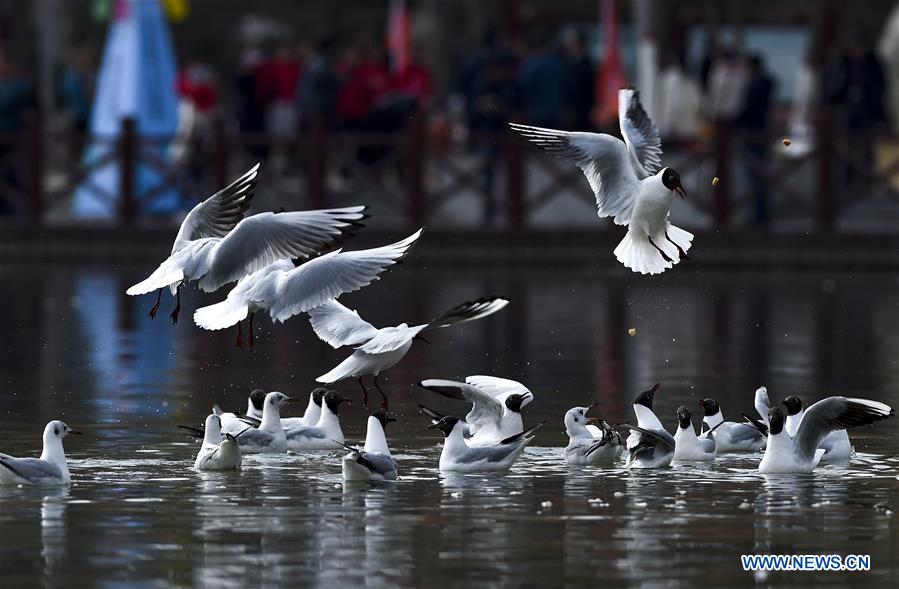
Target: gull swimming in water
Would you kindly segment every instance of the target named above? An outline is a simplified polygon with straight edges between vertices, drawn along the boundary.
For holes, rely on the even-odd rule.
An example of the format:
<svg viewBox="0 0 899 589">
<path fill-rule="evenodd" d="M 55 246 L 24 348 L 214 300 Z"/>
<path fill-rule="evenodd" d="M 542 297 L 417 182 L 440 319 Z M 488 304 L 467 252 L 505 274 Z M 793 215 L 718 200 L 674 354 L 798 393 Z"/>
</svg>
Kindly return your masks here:
<svg viewBox="0 0 899 589">
<path fill-rule="evenodd" d="M 385 412 L 379 409 L 370 415 L 367 422 L 367 432 L 364 446 L 361 450 L 350 446 L 344 446 L 351 451 L 342 460 L 342 473 L 344 480 L 351 481 L 369 480 L 378 481 L 391 481 L 397 479 L 397 464 L 390 452 L 386 437 L 386 430 L 387 424 L 397 420 Z"/>
<path fill-rule="evenodd" d="M 17 458 L 0 452 L 0 485 L 55 486 L 69 484 L 71 479 L 62 443 L 63 438 L 70 434 L 81 435 L 81 432 L 74 430 L 62 421 L 54 420 L 47 424 L 43 433 L 43 449 L 39 458 Z"/>
<path fill-rule="evenodd" d="M 764 447 L 766 442 L 764 435 L 749 424 L 725 421 L 718 402 L 710 397 L 697 401 L 704 411 L 703 421 L 714 434 L 717 454 L 736 452 L 756 452 Z"/>
<path fill-rule="evenodd" d="M 671 224 L 667 218 L 675 192 L 685 199 L 686 194 L 679 175 L 673 168 L 661 166 L 661 142 L 658 130 L 641 105 L 638 92 L 632 89 L 621 89 L 619 93 L 619 122 L 623 141 L 608 134 L 584 132 L 571 132 L 514 124 L 510 127 L 544 150 L 555 156 L 572 161 L 583 171 L 595 195 L 599 218 L 612 217 L 617 225 L 628 225 L 628 232 L 613 252 L 625 267 L 642 274 L 659 274 L 686 258 L 694 235 Z"/>
<path fill-rule="evenodd" d="M 238 324 L 237 346 L 243 347 L 239 323 L 249 317 L 249 348 L 253 347 L 253 316 L 258 311 L 267 311 L 273 321 L 282 322 L 298 314 L 317 307 L 342 294 L 358 290 L 376 280 L 392 266 L 402 261 L 423 232 L 419 230 L 401 241 L 386 246 L 356 251 L 337 250 L 303 263 L 288 259 L 275 261 L 242 278 L 228 294 L 224 301 L 198 309 L 194 315 L 195 323 L 206 330 L 219 330 Z"/>
<path fill-rule="evenodd" d="M 716 432 L 701 436 L 697 436 L 693 425 L 690 410 L 685 406 L 679 406 L 677 410 L 678 422 L 678 427 L 674 437 L 675 442 L 674 461 L 691 462 L 706 462 L 714 460 L 716 456 Z"/>
<path fill-rule="evenodd" d="M 594 403 L 585 407 L 575 407 L 567 411 L 564 418 L 564 423 L 569 442 L 564 453 L 566 463 L 573 465 L 612 467 L 619 457 L 624 446 L 619 433 L 613 429 L 602 419 L 586 417 L 587 412 L 598 403 Z M 599 437 L 595 437 L 593 432 L 589 427 L 591 420 L 599 423 Z"/>
<path fill-rule="evenodd" d="M 795 436 L 790 437 L 785 428 L 785 417 L 783 409 L 776 406 L 769 409 L 768 440 L 766 450 L 758 468 L 761 473 L 809 473 L 816 467 L 825 451 L 819 447 L 829 432 L 872 423 L 892 416 L 896 413 L 891 407 L 881 402 L 865 399 L 834 396 L 819 401 L 808 408 L 798 426 Z"/>
<path fill-rule="evenodd" d="M 624 423 L 621 427 L 631 430 L 627 443 L 628 456 L 626 464 L 626 468 L 660 468 L 669 466 L 673 458 L 676 443 L 673 437 L 665 430 L 660 421 L 652 409 L 655 392 L 661 387 L 660 383 L 656 383 L 652 388 L 636 396 L 633 403 L 634 412 L 637 418 L 637 427 Z"/>
<path fill-rule="evenodd" d="M 333 449 L 337 446 L 342 445 L 345 441 L 338 415 L 340 404 L 352 402 L 336 391 L 329 391 L 323 397 L 320 417 L 316 424 L 311 426 L 301 425 L 284 429 L 288 449 L 295 452 L 323 450 Z"/>
<path fill-rule="evenodd" d="M 280 421 L 280 413 L 281 407 L 294 400 L 280 392 L 275 391 L 267 394 L 265 399 L 262 420 L 258 427 L 246 425 L 243 430 L 234 435 L 237 439 L 242 453 L 282 453 L 287 451 L 287 439 Z"/>
<path fill-rule="evenodd" d="M 446 437 L 439 461 L 439 470 L 468 472 L 477 471 L 504 471 L 509 469 L 528 444 L 534 439 L 534 432 L 542 426 L 543 422 L 490 446 L 471 446 L 464 440 L 464 423 L 456 416 L 446 416 L 435 424 L 430 425 L 427 429 L 440 429 Z"/>
<path fill-rule="evenodd" d="M 239 444 L 236 438 L 230 433 L 223 434 L 221 430 L 221 421 L 218 415 L 212 414 L 205 419 L 203 442 L 195 461 L 194 466 L 197 470 L 235 470 L 240 469 L 242 462 L 242 457 Z"/>
<path fill-rule="evenodd" d="M 403 323 L 397 326 L 378 329 L 362 319 L 358 313 L 333 300 L 308 311 L 311 325 L 318 337 L 333 347 L 356 346 L 352 354 L 330 371 L 315 380 L 322 383 L 333 383 L 348 378 L 357 377 L 363 392 L 363 403 L 366 407 L 368 392 L 361 377 L 368 375 L 374 375 L 374 385 L 383 398 L 382 409 L 388 410 L 387 396 L 380 387 L 378 381 L 379 374 L 395 365 L 406 355 L 415 339 L 423 339 L 421 334 L 433 330 L 463 323 L 491 315 L 506 306 L 509 301 L 501 297 L 487 297 L 461 304 L 428 323 L 413 326 Z"/>
<path fill-rule="evenodd" d="M 464 419 L 466 440 L 471 446 L 492 445 L 524 430 L 521 410 L 533 400 L 534 396 L 523 384 L 512 380 L 489 376 L 476 375 L 467 377 L 465 382 L 440 379 L 428 379 L 418 383 L 422 388 L 458 400 L 468 400 L 473 407 Z M 434 416 L 439 415 L 427 409 L 422 408 Z"/>
<path fill-rule="evenodd" d="M 182 222 L 170 254 L 149 277 L 127 289 L 126 294 L 133 296 L 146 294 L 158 289 L 157 302 L 149 313 L 154 319 L 163 287 L 168 287 L 177 298 L 176 306 L 171 315 L 173 322 L 177 322 L 180 306 L 180 288 L 186 282 L 197 280 L 201 290 L 211 292 L 240 279 L 278 260 L 286 258 L 308 258 L 330 249 L 350 235 L 365 217 L 364 206 L 276 213 L 266 212 L 243 218 L 255 186 L 259 164 L 226 188 L 194 207 Z"/>
<path fill-rule="evenodd" d="M 821 443 L 819 447 L 825 451 L 819 462 L 826 463 L 848 462 L 854 451 L 847 430 L 841 429 L 829 433 Z M 804 416 L 803 402 L 799 397 L 791 396 L 783 400 L 781 404 L 786 408 L 788 413 L 785 423 L 785 429 L 789 436 L 794 437 Z"/>
<path fill-rule="evenodd" d="M 310 392 L 309 399 L 307 406 L 303 415 L 299 417 L 281 417 L 281 424 L 284 429 L 302 426 L 313 426 L 317 424 L 321 416 L 322 410 L 322 403 L 324 395 L 328 392 L 328 389 L 321 387 L 317 387 Z"/>
</svg>

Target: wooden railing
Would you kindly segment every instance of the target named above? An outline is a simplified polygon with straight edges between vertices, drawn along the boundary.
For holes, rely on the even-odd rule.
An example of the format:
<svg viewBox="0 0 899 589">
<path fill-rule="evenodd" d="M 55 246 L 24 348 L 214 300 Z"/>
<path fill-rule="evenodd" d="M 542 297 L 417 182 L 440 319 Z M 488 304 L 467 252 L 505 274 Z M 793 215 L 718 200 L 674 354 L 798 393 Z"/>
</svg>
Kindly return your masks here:
<svg viewBox="0 0 899 589">
<path fill-rule="evenodd" d="M 474 194 L 486 209 L 496 209 L 497 225 L 509 231 L 527 231 L 560 194 L 571 193 L 590 206 L 594 197 L 577 167 L 549 157 L 511 132 L 477 134 L 460 141 L 428 128 L 424 116 L 411 116 L 404 128 L 393 133 L 332 130 L 318 124 L 285 139 L 231 132 L 223 120 L 215 119 L 207 128 L 204 147 L 189 151 L 189 167 L 179 167 L 158 155 L 158 147 L 173 139 L 139 137 L 133 120 L 123 120 L 120 135 L 103 157 L 88 163 L 82 160 L 79 147 L 84 140 L 62 131 L 45 132 L 38 117 L 29 115 L 25 132 L 0 137 L 0 199 L 12 204 L 14 218 L 37 224 L 45 223 L 51 210 L 60 210 L 78 187 L 99 191 L 86 182 L 97 167 L 112 164 L 120 166 L 118 194 L 104 196 L 117 202 L 118 222 L 127 226 L 144 216 L 145 208 L 158 194 L 173 188 L 191 200 L 203 198 L 255 160 L 278 154 L 282 161 L 281 172 L 265 171 L 291 177 L 305 188 L 297 206 L 322 207 L 349 201 L 379 201 L 408 226 L 420 226 L 440 214 L 447 203 L 462 194 Z M 741 187 L 740 176 L 751 170 L 763 177 L 767 190 L 813 222 L 818 231 L 831 231 L 845 205 L 866 194 L 852 194 L 839 178 L 841 169 L 853 169 L 869 178 L 868 190 L 898 198 L 893 179 L 899 169 L 899 156 L 877 167 L 849 148 L 852 142 L 835 140 L 831 113 L 821 112 L 816 129 L 816 146 L 796 158 L 760 158 L 743 148 L 749 138 L 722 125 L 715 126 L 710 137 L 701 140 L 665 141 L 666 163 L 678 168 L 693 202 L 712 222 L 713 228 L 730 230 L 736 207 L 752 198 L 751 190 Z M 160 184 L 139 195 L 134 179 L 139 163 L 153 168 L 161 178 Z M 767 136 L 764 140 L 774 145 L 776 138 Z"/>
</svg>

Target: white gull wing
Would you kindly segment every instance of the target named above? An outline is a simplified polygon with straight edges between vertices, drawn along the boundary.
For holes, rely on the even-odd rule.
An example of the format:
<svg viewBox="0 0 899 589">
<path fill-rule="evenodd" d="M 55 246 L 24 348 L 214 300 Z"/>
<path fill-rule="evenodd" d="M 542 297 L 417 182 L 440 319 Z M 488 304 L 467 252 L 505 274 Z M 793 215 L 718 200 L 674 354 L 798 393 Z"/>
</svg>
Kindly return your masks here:
<svg viewBox="0 0 899 589">
<path fill-rule="evenodd" d="M 466 383 L 442 379 L 428 379 L 420 382 L 420 386 L 433 392 L 458 400 L 466 400 L 472 403 L 472 408 L 465 419 L 472 436 L 484 427 L 499 431 L 503 414 L 503 404 L 489 393 L 476 386 Z"/>
<path fill-rule="evenodd" d="M 197 205 L 190 211 L 181 224 L 172 249 L 173 254 L 184 247 L 190 241 L 206 237 L 224 237 L 241 221 L 253 198 L 260 164 L 258 163 L 242 176 L 226 187 Z"/>
<path fill-rule="evenodd" d="M 308 311 L 311 327 L 320 339 L 336 349 L 343 346 L 356 345 L 366 342 L 376 335 L 378 330 L 360 317 L 357 311 L 349 309 L 335 299 L 325 303 Z"/>
<path fill-rule="evenodd" d="M 297 258 L 309 258 L 337 245 L 365 218 L 363 205 L 345 208 L 275 213 L 261 213 L 244 219 L 216 245 L 211 264 L 206 274 L 199 280 L 199 287 L 206 292 L 211 292 L 230 282 L 236 281 L 280 259 Z"/>
<path fill-rule="evenodd" d="M 894 410 L 886 404 L 871 400 L 838 396 L 831 396 L 815 403 L 805 411 L 794 438 L 795 446 L 801 459 L 812 460 L 821 443 L 830 432 L 873 423 L 891 416 L 895 414 Z"/>
<path fill-rule="evenodd" d="M 581 168 L 595 194 L 597 206 L 597 213 L 600 218 L 612 217 L 616 224 L 627 226 L 640 188 L 640 178 L 634 168 L 629 151 L 625 143 L 611 135 L 582 132 L 569 132 L 514 124 L 510 127 L 546 151 L 558 157 L 572 161 Z"/>
<path fill-rule="evenodd" d="M 619 94 L 619 121 L 620 129 L 628 150 L 634 170 L 638 179 L 642 179 L 657 173 L 661 167 L 661 158 L 662 152 L 660 135 L 658 129 L 646 113 L 639 100 L 639 92 L 633 89 L 620 89 Z"/>
<path fill-rule="evenodd" d="M 5 454 L 0 456 L 0 477 L 0 481 L 6 481 L 8 476 L 19 484 L 36 484 L 58 482 L 65 482 L 62 470 L 55 464 L 49 461 L 35 458 L 15 458 Z"/>
<path fill-rule="evenodd" d="M 513 394 L 519 394 L 527 397 L 521 402 L 521 407 L 527 406 L 533 399 L 533 394 L 526 386 L 519 382 L 509 379 L 485 375 L 472 375 L 465 378 L 466 383 L 474 386 L 486 392 L 494 397 L 506 397 Z"/>
<path fill-rule="evenodd" d="M 464 303 L 453 308 L 427 324 L 409 326 L 405 323 L 395 327 L 382 328 L 372 338 L 356 349 L 369 354 L 380 354 L 397 350 L 410 343 L 419 333 L 466 322 L 485 317 L 498 311 L 507 305 L 509 301 L 501 297 L 487 297 Z"/>
<path fill-rule="evenodd" d="M 383 247 L 349 252 L 333 252 L 309 261 L 279 277 L 274 292 L 262 292 L 263 288 L 250 290 L 249 299 L 266 305 L 273 320 L 282 322 L 299 313 L 309 311 L 344 293 L 358 290 L 378 279 L 380 274 L 403 259 L 421 234 L 420 230 L 403 240 Z"/>
<path fill-rule="evenodd" d="M 273 282 L 276 275 L 292 271 L 295 267 L 291 260 L 279 260 L 241 279 L 229 293 L 224 301 L 199 308 L 194 313 L 194 321 L 199 327 L 209 330 L 218 330 L 232 326 L 247 318 L 249 314 L 250 293 L 266 280 L 266 284 Z"/>
</svg>

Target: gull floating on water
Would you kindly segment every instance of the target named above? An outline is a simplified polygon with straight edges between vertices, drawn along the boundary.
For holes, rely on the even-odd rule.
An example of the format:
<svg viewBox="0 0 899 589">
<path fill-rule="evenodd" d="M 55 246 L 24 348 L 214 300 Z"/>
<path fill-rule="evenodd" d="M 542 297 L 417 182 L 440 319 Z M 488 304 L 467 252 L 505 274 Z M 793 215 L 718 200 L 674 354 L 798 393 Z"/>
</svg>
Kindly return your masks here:
<svg viewBox="0 0 899 589">
<path fill-rule="evenodd" d="M 329 392 L 325 387 L 317 387 L 310 392 L 308 403 L 304 413 L 301 417 L 281 417 L 281 424 L 285 429 L 294 427 L 316 425 L 321 417 L 323 397 Z"/>
<path fill-rule="evenodd" d="M 565 460 L 567 464 L 588 466 L 611 467 L 617 461 L 624 447 L 619 433 L 613 429 L 603 420 L 596 418 L 588 418 L 585 414 L 598 403 L 594 403 L 585 407 L 575 407 L 567 411 L 564 418 L 564 423 L 569 442 L 565 450 Z M 590 427 L 590 421 L 597 421 L 600 425 L 598 429 L 600 435 L 596 437 Z"/>
<path fill-rule="evenodd" d="M 62 421 L 54 420 L 47 424 L 43 433 L 43 449 L 40 458 L 16 458 L 7 454 L 0 453 L 0 484 L 5 485 L 54 486 L 70 484 L 70 477 L 62 441 L 64 437 L 70 434 L 80 435 L 82 433 L 72 429 Z"/>
<path fill-rule="evenodd" d="M 678 427 L 674 437 L 675 442 L 674 461 L 695 462 L 706 462 L 714 460 L 716 456 L 716 431 L 707 435 L 697 436 L 692 422 L 690 410 L 685 405 L 677 408 Z"/>
<path fill-rule="evenodd" d="M 258 169 L 258 163 L 249 172 L 221 191 L 194 207 L 182 222 L 170 254 L 149 277 L 127 289 L 126 294 L 136 296 L 158 290 L 157 302 L 149 313 L 155 318 L 163 288 L 167 287 L 179 298 L 170 318 L 176 323 L 180 310 L 180 286 L 195 279 L 203 291 L 212 292 L 229 283 L 236 281 L 278 260 L 286 258 L 308 258 L 332 248 L 348 236 L 364 217 L 365 206 L 277 213 L 267 212 L 243 218 L 255 186 Z"/>
<path fill-rule="evenodd" d="M 205 329 L 218 330 L 238 324 L 237 346 L 243 347 L 239 323 L 249 317 L 249 347 L 253 345 L 253 316 L 258 311 L 267 311 L 273 321 L 283 322 L 297 314 L 313 309 L 342 294 L 358 290 L 378 279 L 380 275 L 403 259 L 422 233 L 421 228 L 404 240 L 382 247 L 356 251 L 334 251 L 303 263 L 287 259 L 275 261 L 242 278 L 222 302 L 198 309 L 194 315 L 195 324 Z"/>
<path fill-rule="evenodd" d="M 194 467 L 199 470 L 236 470 L 241 468 L 242 458 L 239 444 L 236 438 L 230 433 L 223 434 L 221 430 L 221 421 L 218 415 L 212 414 L 205 419 L 203 443 L 195 461 Z"/>
<path fill-rule="evenodd" d="M 686 197 L 678 172 L 669 167 L 661 168 L 661 142 L 658 130 L 641 105 L 637 90 L 623 89 L 619 91 L 619 123 L 624 142 L 612 135 L 584 132 L 569 132 L 514 124 L 510 127 L 552 155 L 573 161 L 582 170 L 595 194 L 599 217 L 612 217 L 616 224 L 629 226 L 627 234 L 614 251 L 616 258 L 629 269 L 642 274 L 658 274 L 678 263 L 691 247 L 692 234 L 671 224 L 668 219 L 670 207 L 675 193 Z"/>
<path fill-rule="evenodd" d="M 717 454 L 736 452 L 756 452 L 764 447 L 766 442 L 764 435 L 749 424 L 725 421 L 718 402 L 710 397 L 697 401 L 704 411 L 703 421 L 714 433 Z"/>
<path fill-rule="evenodd" d="M 769 409 L 768 440 L 766 450 L 758 468 L 761 473 L 809 473 L 816 467 L 825 451 L 819 447 L 830 432 L 871 423 L 893 416 L 895 412 L 891 407 L 881 402 L 864 399 L 833 396 L 819 401 L 808 408 L 797 428 L 796 435 L 791 437 L 785 429 L 785 417 L 783 409 L 776 406 Z"/>
<path fill-rule="evenodd" d="M 847 430 L 841 429 L 829 433 L 822 441 L 819 447 L 825 451 L 821 458 L 820 463 L 830 463 L 847 462 L 851 457 L 854 451 Z M 803 402 L 799 397 L 791 396 L 783 400 L 781 404 L 786 408 L 788 413 L 785 423 L 785 430 L 791 437 L 795 437 L 804 415 Z"/>
<path fill-rule="evenodd" d="M 246 424 L 241 432 L 235 435 L 243 453 L 282 453 L 287 451 L 287 439 L 280 421 L 280 413 L 281 407 L 294 400 L 282 393 L 275 391 L 267 394 L 265 399 L 261 424 L 257 428 Z"/>
<path fill-rule="evenodd" d="M 489 376 L 476 375 L 467 377 L 465 382 L 440 379 L 427 379 L 419 383 L 420 387 L 453 399 L 466 400 L 472 404 L 472 408 L 465 418 L 466 436 L 467 441 L 471 446 L 492 445 L 524 430 L 521 410 L 533 400 L 533 394 L 522 384 L 513 380 Z M 433 418 L 439 414 L 423 407 Z"/>
<path fill-rule="evenodd" d="M 386 437 L 386 424 L 397 420 L 385 412 L 380 410 L 372 413 L 368 419 L 365 443 L 362 449 L 344 446 L 351 451 L 342 459 L 342 473 L 344 480 L 351 481 L 371 480 L 378 481 L 397 480 L 397 464 L 390 452 Z"/>
<path fill-rule="evenodd" d="M 354 353 L 330 371 L 315 380 L 322 383 L 332 383 L 348 378 L 357 377 L 364 394 L 363 403 L 366 407 L 368 392 L 361 377 L 368 375 L 374 375 L 374 385 L 383 398 L 382 408 L 388 410 L 387 397 L 378 383 L 379 374 L 397 364 L 409 350 L 415 339 L 423 339 L 421 334 L 433 330 L 482 318 L 497 312 L 508 304 L 508 300 L 501 297 L 488 297 L 461 304 L 428 323 L 413 326 L 403 323 L 397 326 L 378 329 L 362 319 L 356 311 L 351 310 L 334 299 L 309 311 L 310 323 L 318 337 L 333 347 L 356 346 Z"/>
<path fill-rule="evenodd" d="M 329 391 L 323 397 L 320 417 L 316 424 L 311 426 L 301 425 L 284 429 L 288 449 L 296 452 L 333 449 L 337 446 L 342 445 L 345 441 L 338 415 L 340 404 L 352 402 L 336 391 Z"/>
<path fill-rule="evenodd" d="M 637 418 L 637 426 L 626 424 L 620 426 L 632 431 L 627 440 L 628 458 L 626 464 L 626 468 L 659 468 L 669 466 L 673 458 L 676 443 L 673 437 L 664 428 L 652 409 L 655 392 L 661 387 L 660 383 L 656 383 L 652 388 L 641 393 L 634 399 L 633 406 L 634 412 Z"/>
<path fill-rule="evenodd" d="M 528 444 L 534 439 L 533 433 L 545 423 L 544 421 L 526 430 L 490 446 L 470 446 L 464 439 L 464 423 L 456 416 L 446 416 L 435 424 L 430 425 L 427 429 L 440 429 L 446 437 L 439 461 L 439 470 L 444 471 L 504 471 L 509 469 Z"/>
</svg>

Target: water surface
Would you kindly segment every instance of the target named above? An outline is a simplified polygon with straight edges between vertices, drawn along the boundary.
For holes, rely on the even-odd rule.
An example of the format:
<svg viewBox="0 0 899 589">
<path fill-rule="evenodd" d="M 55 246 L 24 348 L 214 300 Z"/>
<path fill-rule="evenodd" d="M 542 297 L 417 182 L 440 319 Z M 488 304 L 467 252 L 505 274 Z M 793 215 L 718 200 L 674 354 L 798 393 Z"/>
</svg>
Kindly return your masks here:
<svg viewBox="0 0 899 589">
<path fill-rule="evenodd" d="M 0 266 L 1 315 L 0 452 L 36 456 L 44 423 L 60 417 L 87 435 L 66 440 L 74 483 L 67 490 L 0 489 L 0 577 L 8 587 L 319 586 L 523 586 L 646 585 L 894 585 L 898 579 L 899 419 L 852 432 L 858 455 L 847 467 L 827 467 L 805 476 L 762 476 L 755 471 L 758 456 L 729 456 L 706 466 L 681 465 L 655 472 L 569 468 L 560 459 L 564 436 L 560 416 L 571 406 L 600 401 L 599 413 L 614 422 L 629 420 L 632 395 L 660 380 L 656 409 L 672 430 L 676 406 L 714 395 L 729 415 L 752 410 L 752 391 L 764 383 L 775 400 L 794 393 L 810 401 L 829 394 L 863 395 L 899 405 L 899 282 L 895 273 L 703 272 L 688 266 L 649 281 L 614 270 L 424 266 L 411 261 L 368 289 L 343 300 L 377 326 L 430 319 L 460 301 L 488 294 L 508 294 L 513 304 L 493 318 L 433 334 L 430 345 L 419 344 L 384 380 L 399 421 L 388 431 L 402 474 L 395 484 L 343 485 L 337 454 L 250 456 L 237 474 L 198 473 L 191 469 L 197 446 L 175 428 L 180 423 L 200 424 L 214 401 L 239 411 L 254 386 L 306 397 L 316 377 L 345 357 L 317 340 L 301 317 L 275 328 L 265 319 L 257 321 L 257 348 L 245 353 L 234 346 L 235 331 L 204 333 L 189 322 L 193 309 L 223 296 L 187 293 L 180 324 L 167 323 L 167 297 L 155 323 L 145 317 L 153 298 L 122 295 L 146 268 Z M 413 386 L 427 377 L 459 378 L 476 372 L 520 379 L 535 392 L 536 400 L 525 412 L 526 422 L 549 422 L 508 475 L 439 476 L 436 470 L 440 441 L 415 408 L 422 401 L 446 413 L 465 409 Z M 740 553 L 798 553 L 871 554 L 872 572 L 751 575 L 740 568 Z M 358 386 L 352 381 L 338 388 L 358 401 L 342 413 L 348 439 L 365 433 Z"/>
</svg>

